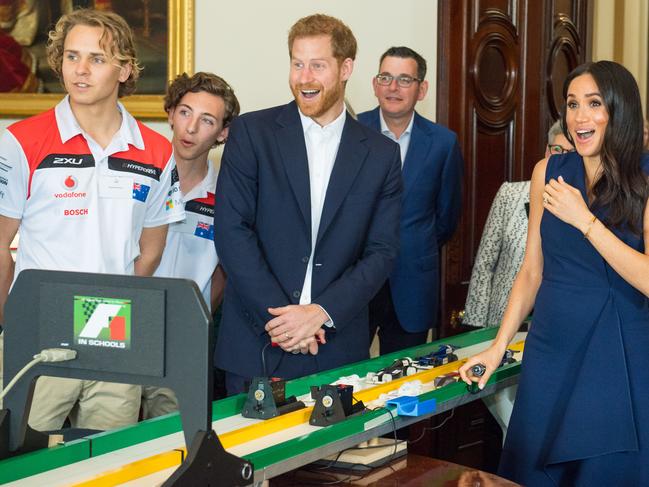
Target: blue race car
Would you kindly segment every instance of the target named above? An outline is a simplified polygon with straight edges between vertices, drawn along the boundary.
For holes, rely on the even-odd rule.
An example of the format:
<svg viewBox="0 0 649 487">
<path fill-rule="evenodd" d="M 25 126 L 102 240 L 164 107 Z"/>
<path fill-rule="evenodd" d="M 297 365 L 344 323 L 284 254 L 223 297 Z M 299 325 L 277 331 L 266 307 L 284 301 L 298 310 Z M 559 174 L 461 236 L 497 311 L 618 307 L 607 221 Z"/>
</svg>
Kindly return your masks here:
<svg viewBox="0 0 649 487">
<path fill-rule="evenodd" d="M 420 357 L 416 360 L 417 366 L 424 367 L 434 367 L 457 361 L 458 357 L 453 352 L 458 348 L 452 345 L 440 345 L 437 351 L 432 352 L 427 355 Z"/>
</svg>

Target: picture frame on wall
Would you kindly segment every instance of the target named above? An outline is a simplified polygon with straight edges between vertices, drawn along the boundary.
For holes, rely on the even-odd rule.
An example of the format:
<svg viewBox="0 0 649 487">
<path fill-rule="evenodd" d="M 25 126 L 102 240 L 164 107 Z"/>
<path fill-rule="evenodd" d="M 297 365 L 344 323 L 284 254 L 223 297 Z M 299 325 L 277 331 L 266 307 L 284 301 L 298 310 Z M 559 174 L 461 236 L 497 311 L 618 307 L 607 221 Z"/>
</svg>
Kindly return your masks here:
<svg viewBox="0 0 649 487">
<path fill-rule="evenodd" d="M 192 73 L 194 64 L 194 0 L 0 0 L 0 63 L 15 63 L 14 68 L 7 64 L 14 74 L 14 84 L 9 84 L 12 79 L 0 85 L 0 117 L 9 118 L 29 116 L 46 110 L 56 105 L 64 95 L 63 87 L 47 64 L 45 49 L 48 31 L 52 29 L 60 15 L 74 8 L 89 7 L 113 11 L 124 17 L 133 30 L 135 36 L 138 59 L 143 68 L 135 94 L 119 99 L 136 118 L 153 119 L 164 119 L 163 98 L 168 81 L 183 72 Z"/>
</svg>

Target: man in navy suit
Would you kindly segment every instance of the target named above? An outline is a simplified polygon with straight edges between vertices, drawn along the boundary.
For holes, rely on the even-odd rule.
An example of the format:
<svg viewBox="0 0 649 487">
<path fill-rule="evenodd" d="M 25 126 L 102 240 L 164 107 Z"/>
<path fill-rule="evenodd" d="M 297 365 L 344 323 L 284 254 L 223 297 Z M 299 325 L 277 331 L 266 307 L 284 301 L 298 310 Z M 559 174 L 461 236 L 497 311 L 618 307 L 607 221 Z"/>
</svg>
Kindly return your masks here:
<svg viewBox="0 0 649 487">
<path fill-rule="evenodd" d="M 223 157 L 215 195 L 215 245 L 228 277 L 215 358 L 216 365 L 226 370 L 226 385 L 229 394 L 243 392 L 246 379 L 256 376 L 298 377 L 368 358 L 368 304 L 390 273 L 398 251 L 399 216 L 402 187 L 399 145 L 358 123 L 344 109 L 344 89 L 353 69 L 357 43 L 350 29 L 338 19 L 319 14 L 300 19 L 289 31 L 290 76 L 289 82 L 295 101 L 285 105 L 242 115 L 233 121 Z"/>
<path fill-rule="evenodd" d="M 392 273 L 370 305 L 370 339 L 378 332 L 381 353 L 387 353 L 425 343 L 429 329 L 437 326 L 440 285 L 439 253 L 441 248 L 451 237 L 457 225 L 461 210 L 461 189 L 463 161 L 455 133 L 422 117 L 415 110 L 415 104 L 426 96 L 428 85 L 426 79 L 426 62 L 418 53 L 407 47 L 392 47 L 381 56 L 379 73 L 373 79 L 373 87 L 380 106 L 357 117 L 360 122 L 382 133 L 399 144 L 403 163 L 403 180 L 404 186 L 400 232 L 400 252 Z"/>
</svg>

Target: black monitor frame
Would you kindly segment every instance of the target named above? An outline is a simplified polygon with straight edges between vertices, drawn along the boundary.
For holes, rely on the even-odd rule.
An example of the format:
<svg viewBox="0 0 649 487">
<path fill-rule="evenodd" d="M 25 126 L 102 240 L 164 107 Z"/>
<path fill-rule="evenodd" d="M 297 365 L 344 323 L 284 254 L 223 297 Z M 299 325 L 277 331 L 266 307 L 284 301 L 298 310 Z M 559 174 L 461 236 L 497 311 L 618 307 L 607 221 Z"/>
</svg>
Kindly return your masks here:
<svg viewBox="0 0 649 487">
<path fill-rule="evenodd" d="M 219 453 L 227 455 L 235 477 L 244 482 L 253 471 L 250 464 L 223 451 L 218 438 L 212 431 L 212 390 L 214 327 L 206 305 L 196 284 L 191 280 L 37 270 L 25 270 L 19 274 L 8 297 L 5 307 L 4 352 L 4 378 L 11 379 L 44 348 L 69 348 L 77 350 L 77 359 L 66 362 L 37 364 L 24 375 L 4 398 L 4 408 L 0 417 L 0 459 L 47 446 L 47 437 L 27 426 L 36 379 L 40 376 L 48 376 L 167 387 L 176 393 L 189 459 L 199 455 L 200 439 L 209 439 L 209 444 L 218 443 Z M 114 309 L 122 315 L 116 322 L 113 315 L 108 318 L 111 326 L 109 339 L 87 330 L 80 332 L 79 323 L 87 325 L 96 314 L 105 321 L 110 313 L 99 312 Z M 191 469 L 191 465 L 184 464 L 177 473 Z M 126 307 L 110 306 L 116 302 L 126 303 Z M 90 340 L 81 336 L 98 335 Z M 113 334 L 113 324 L 120 325 Z"/>
</svg>

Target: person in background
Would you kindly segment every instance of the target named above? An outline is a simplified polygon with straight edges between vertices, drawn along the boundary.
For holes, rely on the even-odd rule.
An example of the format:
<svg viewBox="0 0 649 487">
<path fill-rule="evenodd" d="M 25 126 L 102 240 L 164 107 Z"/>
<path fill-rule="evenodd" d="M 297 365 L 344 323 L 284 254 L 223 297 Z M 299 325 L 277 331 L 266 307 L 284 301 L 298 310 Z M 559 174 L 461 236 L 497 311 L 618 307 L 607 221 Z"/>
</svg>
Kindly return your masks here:
<svg viewBox="0 0 649 487">
<path fill-rule="evenodd" d="M 498 326 L 501 322 L 513 283 L 523 261 L 528 225 L 530 181 L 504 182 L 496 194 L 487 218 L 472 271 L 462 323 L 466 325 L 480 327 Z M 574 151 L 574 147 L 566 138 L 563 133 L 559 119 L 548 130 L 547 143 L 544 157 L 548 157 Z"/>
<path fill-rule="evenodd" d="M 391 47 L 381 56 L 378 74 L 371 80 L 379 106 L 373 110 L 359 114 L 358 121 L 399 143 L 404 188 L 400 226 L 400 251 L 393 271 L 370 304 L 370 342 L 378 330 L 380 353 L 384 354 L 425 343 L 430 328 L 436 332 L 439 310 L 440 280 L 440 250 L 451 237 L 458 223 L 461 212 L 462 173 L 464 163 L 455 134 L 446 128 L 427 120 L 415 111 L 416 104 L 425 98 L 428 88 L 425 59 L 409 47 Z"/>
<path fill-rule="evenodd" d="M 482 389 L 500 363 L 506 349 L 523 320 L 534 306 L 533 321 L 526 339 L 518 391 L 500 463 L 499 474 L 521 484 L 538 486 L 649 485 L 649 355 L 649 245 L 649 160 L 643 157 L 643 123 L 639 90 L 631 73 L 617 62 L 603 61 L 581 64 L 567 76 L 563 86 L 564 105 L 561 125 L 576 151 L 541 160 L 535 167 L 531 178 L 529 227 L 524 260 L 513 286 L 498 334 L 488 349 L 472 357 L 459 369 L 463 381 Z M 480 363 L 487 369 L 481 377 L 473 376 L 472 367 Z"/>
<path fill-rule="evenodd" d="M 301 19 L 290 28 L 288 43 L 290 61 L 289 82 L 295 101 L 285 105 L 242 115 L 233 121 L 225 149 L 215 195 L 215 244 L 228 278 L 215 357 L 217 367 L 225 369 L 228 394 L 244 392 L 246 381 L 255 376 L 274 376 L 290 379 L 364 359 L 369 356 L 367 305 L 389 274 L 398 250 L 398 224 L 402 189 L 398 145 L 355 121 L 344 109 L 345 84 L 352 74 L 357 43 L 350 29 L 338 19 L 318 13 Z"/>
<path fill-rule="evenodd" d="M 183 219 L 184 213 L 171 200 L 173 159 L 171 145 L 165 138 L 135 120 L 117 99 L 134 92 L 140 70 L 131 31 L 125 20 L 116 14 L 82 9 L 61 17 L 50 35 L 47 47 L 48 60 L 64 86 L 67 96 L 51 110 L 8 126 L 0 140 L 0 315 L 12 282 L 22 269 L 41 269 L 151 276 L 159 263 L 165 243 L 168 224 Z M 104 430 L 135 423 L 139 416 L 141 386 L 49 377 L 40 377 L 36 383 L 29 422 L 31 427 L 39 431 L 59 430 L 67 417 L 74 428 Z M 15 266 L 11 257 L 10 244 L 19 229 L 20 237 Z"/>
<path fill-rule="evenodd" d="M 191 76 L 184 73 L 175 78 L 168 87 L 164 105 L 173 134 L 172 139 L 176 169 L 173 176 L 178 181 L 185 212 L 185 220 L 170 225 L 165 248 L 160 264 L 154 275 L 161 277 L 173 277 L 190 279 L 196 282 L 211 312 L 215 311 L 222 298 L 225 281 L 225 276 L 222 266 L 218 265 L 218 258 L 214 246 L 214 189 L 216 185 L 217 173 L 215 166 L 208 158 L 210 150 L 226 141 L 231 122 L 239 113 L 239 103 L 232 89 L 225 80 L 212 73 L 199 72 Z M 143 415 L 144 419 L 169 413 L 179 408 L 174 392 L 167 388 L 147 386 L 143 390 Z"/>
</svg>

